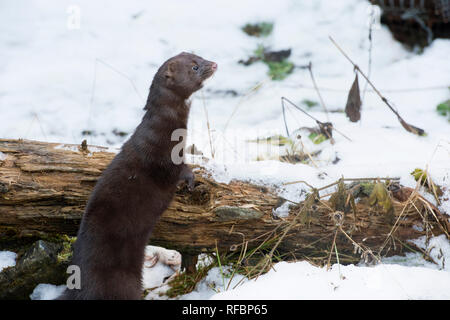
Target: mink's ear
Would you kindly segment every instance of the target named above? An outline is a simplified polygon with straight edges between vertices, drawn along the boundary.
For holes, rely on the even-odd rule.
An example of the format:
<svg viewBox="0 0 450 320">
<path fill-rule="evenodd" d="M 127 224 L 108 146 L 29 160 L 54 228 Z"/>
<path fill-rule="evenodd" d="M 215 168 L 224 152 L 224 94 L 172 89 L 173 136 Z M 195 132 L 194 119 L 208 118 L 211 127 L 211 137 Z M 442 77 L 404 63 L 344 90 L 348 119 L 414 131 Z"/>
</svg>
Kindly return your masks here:
<svg viewBox="0 0 450 320">
<path fill-rule="evenodd" d="M 176 62 L 174 61 L 172 61 L 168 63 L 166 73 L 165 71 L 165 75 L 166 79 L 170 79 L 173 78 L 173 74 L 174 76 Z"/>
</svg>

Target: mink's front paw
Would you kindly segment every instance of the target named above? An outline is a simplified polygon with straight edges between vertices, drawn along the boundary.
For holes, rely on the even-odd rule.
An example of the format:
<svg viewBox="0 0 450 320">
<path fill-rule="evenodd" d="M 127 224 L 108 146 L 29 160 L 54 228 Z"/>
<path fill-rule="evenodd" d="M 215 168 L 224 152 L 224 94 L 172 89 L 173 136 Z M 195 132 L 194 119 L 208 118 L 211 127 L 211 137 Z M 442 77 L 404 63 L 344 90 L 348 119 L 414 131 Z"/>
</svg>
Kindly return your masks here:
<svg viewBox="0 0 450 320">
<path fill-rule="evenodd" d="M 188 189 L 191 193 L 193 191 L 195 183 L 194 174 L 191 172 L 189 176 L 185 178 L 186 183 L 187 182 Z"/>
<path fill-rule="evenodd" d="M 184 181 L 188 184 L 187 185 L 189 191 L 193 191 L 195 183 L 195 177 L 190 167 L 186 166 L 185 166 L 182 171 L 180 177 L 180 181 Z"/>
</svg>

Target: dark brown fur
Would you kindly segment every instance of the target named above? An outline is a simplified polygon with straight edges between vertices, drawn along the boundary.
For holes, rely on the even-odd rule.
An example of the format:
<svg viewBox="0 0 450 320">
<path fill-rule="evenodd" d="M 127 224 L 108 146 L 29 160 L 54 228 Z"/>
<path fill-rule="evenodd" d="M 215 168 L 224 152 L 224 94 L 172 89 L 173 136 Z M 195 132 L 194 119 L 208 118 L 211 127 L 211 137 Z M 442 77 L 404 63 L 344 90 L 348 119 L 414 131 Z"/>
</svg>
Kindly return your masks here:
<svg viewBox="0 0 450 320">
<path fill-rule="evenodd" d="M 147 111 L 137 129 L 103 173 L 90 196 L 80 227 L 74 249 L 73 264 L 79 266 L 81 271 L 81 289 L 66 289 L 59 299 L 141 299 L 142 291 L 141 275 L 144 258 L 144 252 L 151 232 L 162 213 L 166 210 L 173 197 L 180 180 L 186 180 L 191 188 L 193 184 L 193 175 L 188 166 L 183 163 L 178 165 L 173 163 L 170 152 L 179 141 L 171 141 L 172 132 L 176 129 L 182 128 L 186 129 L 190 105 L 187 100 L 193 92 L 201 88 L 203 81 L 214 73 L 217 65 L 192 54 L 182 53 L 165 62 L 154 77 L 145 109 Z M 198 66 L 198 70 L 193 70 L 193 66 Z"/>
</svg>

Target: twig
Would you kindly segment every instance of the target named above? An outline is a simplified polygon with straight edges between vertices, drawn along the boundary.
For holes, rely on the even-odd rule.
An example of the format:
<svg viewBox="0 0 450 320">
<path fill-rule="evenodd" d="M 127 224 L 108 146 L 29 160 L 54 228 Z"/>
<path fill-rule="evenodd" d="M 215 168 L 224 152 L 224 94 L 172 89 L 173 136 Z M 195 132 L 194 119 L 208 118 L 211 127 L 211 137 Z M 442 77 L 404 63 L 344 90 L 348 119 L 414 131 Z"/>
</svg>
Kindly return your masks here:
<svg viewBox="0 0 450 320">
<path fill-rule="evenodd" d="M 331 247 L 330 250 L 329 256 L 327 262 L 327 270 L 331 269 L 330 268 L 332 252 L 333 252 L 333 247 L 334 247 L 336 243 L 337 233 L 338 229 L 336 229 L 334 236 L 333 242 Z"/>
<path fill-rule="evenodd" d="M 362 71 L 357 64 L 355 64 L 343 50 L 334 40 L 330 35 L 329 38 L 332 42 L 337 48 L 344 56 L 354 67 L 354 69 L 358 71 L 366 80 L 367 82 L 373 89 L 381 99 L 398 118 L 398 119 L 404 128 L 408 131 L 416 134 L 421 135 L 425 134 L 424 130 L 414 126 L 410 125 L 404 121 L 402 117 L 399 114 L 391 105 L 385 97 L 380 93 L 369 79 Z"/>
<path fill-rule="evenodd" d="M 312 156 L 306 149 L 302 141 L 302 139 L 303 138 L 299 137 L 299 140 L 302 147 L 304 153 L 306 153 L 311 162 L 315 168 L 318 168 L 318 166 L 314 160 Z"/>
<path fill-rule="evenodd" d="M 281 184 L 284 185 L 288 185 L 300 183 L 304 183 L 305 184 L 312 189 L 314 189 L 314 187 L 307 182 L 303 180 L 299 180 L 297 181 L 288 182 Z"/>
<path fill-rule="evenodd" d="M 328 111 L 326 107 L 323 99 L 321 95 L 312 72 L 312 62 L 310 61 L 307 67 L 309 71 L 314 87 L 317 93 L 320 100 L 322 106 L 325 111 L 327 119 L 328 123 L 329 122 L 329 118 Z"/>
<path fill-rule="evenodd" d="M 212 142 L 210 126 L 209 118 L 207 110 L 204 95 L 202 90 L 201 93 L 203 103 L 203 107 L 206 119 L 208 133 L 210 148 L 212 158 L 214 159 L 215 153 Z"/>
<path fill-rule="evenodd" d="M 283 116 L 284 122 L 286 130 L 287 136 L 289 136 L 289 132 L 286 121 L 285 112 L 285 107 L 284 102 L 286 101 L 298 110 L 300 111 L 312 119 L 318 124 L 320 128 L 326 128 L 330 125 L 331 125 L 333 129 L 345 138 L 350 141 L 353 141 L 345 135 L 339 131 L 333 126 L 329 122 L 325 123 L 322 122 L 317 119 L 308 113 L 288 99 L 284 97 L 281 97 Z M 327 130 L 324 130 L 327 134 L 328 136 Z M 332 138 L 329 135 L 328 138 Z"/>
<path fill-rule="evenodd" d="M 337 184 L 341 181 L 357 181 L 376 180 L 400 180 L 400 178 L 398 177 L 391 177 L 393 178 L 388 177 L 385 177 L 381 178 L 342 178 L 330 184 L 323 187 L 316 189 L 319 191 L 326 189 L 333 186 Z"/>
<path fill-rule="evenodd" d="M 89 103 L 89 112 L 88 116 L 87 129 L 90 129 L 91 125 L 92 110 L 96 88 L 97 74 L 97 65 L 98 61 L 96 60 L 94 64 L 94 70 L 93 81 L 91 91 L 91 95 Z"/>
<path fill-rule="evenodd" d="M 310 208 L 311 207 L 316 196 L 316 193 L 313 193 L 306 199 L 301 209 L 296 215 L 286 228 L 285 228 L 283 233 L 279 238 L 278 240 L 272 248 L 268 255 L 266 255 L 266 260 L 257 276 L 258 278 L 266 268 L 271 261 L 274 253 L 277 248 L 281 242 L 285 237 L 291 228 L 297 223 L 297 219 L 303 214 L 305 210 Z"/>
<path fill-rule="evenodd" d="M 434 86 L 424 87 L 412 88 L 390 89 L 380 89 L 380 91 L 382 91 L 386 93 L 410 93 L 426 91 L 448 90 L 450 86 Z M 294 88 L 299 88 L 311 90 L 315 90 L 314 86 L 305 85 L 299 84 L 288 84 L 290 83 L 284 85 L 287 87 Z M 348 89 L 342 89 L 326 87 L 318 87 L 321 91 L 340 92 L 348 92 Z M 366 91 L 371 93 L 376 92 L 372 89 L 367 89 Z"/>
<path fill-rule="evenodd" d="M 381 253 L 387 244 L 389 240 L 394 233 L 398 228 L 400 226 L 399 222 L 401 219 L 408 205 L 412 204 L 414 207 L 414 201 L 417 197 L 418 195 L 418 191 L 420 184 L 420 180 L 416 183 L 416 187 L 409 197 L 408 198 L 401 212 L 400 213 L 391 229 L 382 245 L 381 244 L 380 248 L 378 252 L 380 256 L 382 254 Z M 415 209 L 419 212 L 417 208 Z"/>
<path fill-rule="evenodd" d="M 264 80 L 259 82 L 249 90 L 242 96 L 237 104 L 233 110 L 225 125 L 223 130 L 224 134 L 232 118 L 235 114 L 236 113 L 238 108 L 242 103 L 246 97 L 257 90 L 263 85 L 272 79 L 270 78 Z"/>
<path fill-rule="evenodd" d="M 372 5 L 372 8 L 370 18 L 369 32 L 368 37 L 369 41 L 368 64 L 368 77 L 369 79 L 371 74 L 372 58 L 372 43 L 373 45 L 372 38 L 372 31 L 373 25 L 375 21 L 374 14 L 374 8 Z M 363 89 L 362 98 L 361 100 L 363 105 L 368 83 L 369 82 L 366 82 Z"/>
<path fill-rule="evenodd" d="M 139 92 L 133 80 L 128 76 L 124 73 L 120 71 L 104 61 L 102 59 L 96 58 L 96 62 L 100 62 L 101 63 L 105 66 L 109 68 L 115 72 L 128 80 L 132 86 L 137 95 L 143 103 L 145 100 L 143 97 Z"/>
<path fill-rule="evenodd" d="M 374 254 L 369 248 L 364 249 L 361 245 L 355 242 L 342 228 L 342 226 L 338 226 L 339 230 L 351 241 L 354 246 L 358 248 L 361 252 L 368 254 L 370 254 L 378 263 L 381 262 L 381 259 Z"/>
<path fill-rule="evenodd" d="M 95 94 L 96 89 L 97 77 L 97 66 L 99 62 L 116 73 L 129 81 L 137 95 L 142 102 L 146 102 L 142 96 L 139 92 L 133 80 L 128 76 L 124 73 L 115 68 L 101 59 L 96 57 L 94 65 L 94 70 L 93 81 L 91 89 L 91 95 L 89 103 L 89 109 L 87 125 L 87 129 L 90 129 L 91 125 L 92 112 Z"/>
</svg>

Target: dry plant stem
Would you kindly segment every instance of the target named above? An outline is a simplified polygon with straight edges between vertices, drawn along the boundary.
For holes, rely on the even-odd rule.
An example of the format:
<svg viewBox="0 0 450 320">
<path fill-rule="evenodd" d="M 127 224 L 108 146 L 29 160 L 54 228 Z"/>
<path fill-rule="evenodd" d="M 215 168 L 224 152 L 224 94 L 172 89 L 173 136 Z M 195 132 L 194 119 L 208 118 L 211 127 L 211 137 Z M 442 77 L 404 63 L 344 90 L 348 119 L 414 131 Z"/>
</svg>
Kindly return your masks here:
<svg viewBox="0 0 450 320">
<path fill-rule="evenodd" d="M 428 87 L 411 88 L 395 89 L 380 89 L 380 91 L 382 91 L 386 93 L 395 93 L 414 92 L 427 91 L 448 90 L 450 86 L 430 86 Z M 341 89 L 326 87 L 318 87 L 320 91 L 339 92 L 343 92 L 348 93 L 348 89 Z M 299 88 L 311 90 L 316 90 L 313 86 L 298 84 L 293 85 L 288 83 L 286 86 L 292 88 Z M 370 89 L 365 90 L 368 92 L 374 92 L 374 90 Z"/>
<path fill-rule="evenodd" d="M 357 247 L 357 248 L 363 252 L 370 254 L 378 263 L 381 262 L 381 259 L 374 254 L 369 248 L 363 248 L 362 245 L 361 245 L 357 243 L 343 230 L 341 226 L 338 226 L 340 231 L 351 241 L 353 245 Z"/>
<path fill-rule="evenodd" d="M 314 189 L 314 187 L 310 184 L 307 182 L 303 180 L 297 180 L 299 181 L 294 181 L 281 184 L 284 185 L 289 185 L 293 184 L 302 183 L 308 186 L 309 188 Z"/>
<path fill-rule="evenodd" d="M 224 127 L 223 132 L 224 134 L 232 118 L 235 114 L 237 111 L 237 110 L 242 103 L 244 99 L 245 98 L 249 96 L 249 95 L 257 90 L 263 85 L 272 79 L 270 78 L 268 78 L 264 80 L 259 82 L 243 95 L 240 99 L 238 103 L 233 110 Z"/>
<path fill-rule="evenodd" d="M 289 132 L 287 125 L 285 111 L 285 106 L 284 102 L 286 101 L 298 110 L 300 111 L 312 119 L 321 127 L 325 126 L 325 124 L 314 117 L 312 116 L 301 108 L 285 97 L 281 97 L 282 110 L 283 114 L 283 118 L 287 135 L 288 136 L 290 135 Z M 333 126 L 333 130 L 334 130 L 340 134 L 345 138 L 350 141 L 352 141 L 352 140 L 338 130 Z M 330 136 L 327 137 L 331 140 Z"/>
<path fill-rule="evenodd" d="M 341 181 L 357 181 L 376 180 L 400 180 L 400 178 L 398 177 L 391 177 L 393 178 L 388 177 L 385 177 L 381 178 L 342 178 L 334 182 L 323 187 L 316 189 L 319 191 L 321 191 L 333 186 L 337 184 Z M 296 182 L 291 182 L 294 183 Z"/>
<path fill-rule="evenodd" d="M 25 135 L 25 137 L 28 137 L 29 132 L 32 127 L 34 123 L 34 121 L 37 121 L 38 124 L 40 129 L 43 136 L 46 141 L 48 140 L 46 135 L 44 131 L 40 120 L 37 113 L 35 112 L 33 112 L 32 115 L 33 117 L 31 122 L 29 126 Z"/>
<path fill-rule="evenodd" d="M 297 109 L 312 119 L 317 123 L 319 124 L 323 124 L 323 123 L 314 117 L 312 116 L 301 108 L 299 107 L 291 101 L 285 97 L 281 97 L 282 104 L 283 110 L 284 110 L 285 106 L 284 105 L 284 101 L 288 102 L 290 104 Z M 288 136 L 289 134 L 287 128 L 286 121 L 285 123 Z M 283 111 L 283 112 L 284 115 L 284 111 Z"/>
<path fill-rule="evenodd" d="M 336 243 L 335 243 L 334 247 L 336 256 L 336 258 L 338 266 L 339 277 L 340 279 L 344 279 L 341 273 L 340 266 L 339 256 Z"/>
<path fill-rule="evenodd" d="M 423 202 L 426 206 L 427 208 L 431 213 L 435 219 L 438 223 L 439 226 L 443 232 L 444 232 L 448 239 L 450 239 L 450 236 L 448 232 L 442 226 L 440 222 L 433 209 L 434 208 L 431 208 L 428 202 L 423 200 L 422 198 L 418 199 Z"/>
<path fill-rule="evenodd" d="M 428 185 L 431 189 L 434 197 L 438 205 L 441 205 L 441 203 L 437 193 L 436 187 L 430 176 L 430 175 L 428 171 L 428 165 L 427 163 L 425 170 L 425 172 L 423 172 L 419 180 L 422 181 L 423 175 L 426 174 L 427 179 L 427 183 Z"/>
<path fill-rule="evenodd" d="M 408 126 L 410 130 L 407 131 L 413 130 L 410 125 L 406 123 L 396 110 L 392 107 L 386 98 L 380 93 L 369 79 L 359 67 L 358 65 L 353 62 L 350 58 L 343 50 L 334 40 L 330 35 L 329 38 L 332 42 L 344 56 L 354 67 L 354 69 L 358 71 L 366 80 L 367 82 L 373 89 L 381 99 L 398 118 L 399 120 L 402 124 L 403 127 L 405 125 L 404 124 Z"/>
<path fill-rule="evenodd" d="M 334 237 L 331 248 L 330 247 L 330 251 L 327 263 L 327 272 L 330 269 L 332 252 L 333 252 L 333 248 L 336 244 L 336 240 L 337 234 L 338 229 L 336 229 L 334 236 Z"/>
<path fill-rule="evenodd" d="M 416 190 L 415 188 L 414 192 L 418 194 L 418 190 L 421 185 L 421 181 L 422 181 L 425 174 L 426 174 L 427 180 L 427 184 L 432 187 L 433 195 L 435 198 L 438 204 L 440 204 L 440 202 L 436 192 L 435 186 L 430 177 L 428 170 L 428 164 L 427 167 L 425 171 L 424 170 L 418 179 L 417 180 Z M 430 205 L 428 201 L 424 200 L 423 198 L 419 196 L 418 198 L 426 207 L 431 213 L 437 222 L 439 226 L 446 235 L 449 240 L 450 236 L 448 232 L 442 226 L 433 209 Z M 416 207 L 414 203 L 412 203 L 412 204 L 419 213 L 420 215 L 420 209 L 419 211 Z"/>
<path fill-rule="evenodd" d="M 252 249 L 252 254 L 251 252 L 247 258 L 247 259 L 251 258 L 256 252 L 258 252 L 261 247 L 270 240 L 271 240 L 270 238 L 276 231 L 281 226 L 281 224 L 269 232 L 264 234 L 264 235 L 268 234 L 268 235 L 263 242 L 254 249 Z M 234 289 L 240 285 L 244 279 L 243 277 L 233 288 Z M 250 278 L 251 276 L 251 272 L 250 270 L 247 274 L 247 278 Z M 245 252 L 247 249 L 247 245 L 249 241 L 248 240 L 245 244 Z M 256 276 L 258 277 L 261 273 L 260 273 Z M 275 238 L 271 238 L 274 239 L 277 237 L 273 237 Z M 263 270 L 265 267 L 262 269 Z"/>
<path fill-rule="evenodd" d="M 310 202 L 315 198 L 307 198 L 304 203 L 302 208 L 297 214 L 294 218 L 285 229 L 283 233 L 280 237 L 267 256 L 267 257 L 266 261 L 261 269 L 258 274 L 256 278 L 259 277 L 266 268 L 271 261 L 272 259 L 273 254 L 282 241 L 285 237 L 291 228 L 292 226 L 296 225 L 297 219 L 304 213 L 305 209 L 311 207 L 311 203 Z M 310 197 L 314 197 L 314 195 L 310 195 Z"/>
<path fill-rule="evenodd" d="M 332 128 L 342 136 L 348 140 L 348 141 L 352 142 L 352 140 L 344 134 L 334 127 Z"/>
<path fill-rule="evenodd" d="M 369 31 L 368 37 L 369 41 L 368 58 L 368 77 L 369 79 L 371 74 L 372 58 L 372 48 L 373 44 L 372 37 L 373 25 L 375 21 L 374 14 L 374 10 L 373 7 L 371 11 Z M 364 102 L 365 95 L 367 90 L 368 82 L 366 82 L 363 89 L 362 98 L 362 105 Z"/>
<path fill-rule="evenodd" d="M 415 248 L 419 250 L 428 260 L 437 265 L 440 265 L 429 255 L 430 254 L 421 248 L 416 246 L 415 246 Z M 408 249 L 415 253 L 419 253 L 418 252 L 406 243 L 402 241 L 398 238 L 394 236 L 392 236 L 392 238 L 399 242 L 402 245 Z"/>
<path fill-rule="evenodd" d="M 206 106 L 206 104 L 203 92 L 202 90 L 201 92 L 203 104 L 203 107 L 206 119 L 207 125 L 208 134 L 210 147 L 211 155 L 214 160 L 215 152 L 215 151 L 213 147 L 211 135 L 210 124 L 209 118 Z"/>
<path fill-rule="evenodd" d="M 311 162 L 315 168 L 318 168 L 318 166 L 312 157 L 312 156 L 306 149 L 302 141 L 301 137 L 300 136 L 299 140 L 303 150 L 307 155 Z"/>
<path fill-rule="evenodd" d="M 97 65 L 100 63 L 111 70 L 129 81 L 135 92 L 137 96 L 138 96 L 142 103 L 146 103 L 144 98 L 139 92 L 134 82 L 129 76 L 115 68 L 101 59 L 100 58 L 96 58 L 95 60 L 94 67 L 93 84 L 92 82 L 91 95 L 89 105 L 89 109 L 87 125 L 88 130 L 91 126 L 91 122 L 92 112 L 95 94 L 96 89 L 97 77 Z"/>
<path fill-rule="evenodd" d="M 312 70 L 312 62 L 309 62 L 308 67 L 309 72 L 315 89 L 317 93 L 320 100 L 322 106 L 325 111 L 327 119 L 328 123 L 329 122 L 329 118 L 328 111 L 326 107 L 323 99 L 321 95 L 315 80 Z"/>
<path fill-rule="evenodd" d="M 241 264 L 244 258 L 247 251 L 247 242 L 245 242 L 242 246 L 239 257 L 236 264 L 239 265 Z M 228 291 L 232 281 L 236 273 L 237 269 L 238 268 L 233 268 L 233 271 L 231 276 L 228 282 L 228 284 L 226 288 L 226 291 Z M 234 286 L 233 290 L 235 288 Z"/>
<path fill-rule="evenodd" d="M 380 248 L 378 252 L 380 256 L 383 249 L 384 249 L 392 235 L 398 228 L 399 226 L 399 222 L 405 211 L 408 205 L 412 203 L 414 206 L 413 201 L 418 195 L 418 189 L 420 185 L 420 179 L 419 179 L 414 190 L 408 198 L 401 212 L 390 231 L 381 247 Z"/>
<path fill-rule="evenodd" d="M 101 59 L 97 58 L 96 59 L 96 63 L 99 62 L 105 66 L 109 68 L 129 81 L 133 88 L 136 93 L 142 102 L 145 102 L 145 100 L 141 94 L 139 92 L 133 80 L 128 76 L 124 73 L 115 68 Z"/>
</svg>

